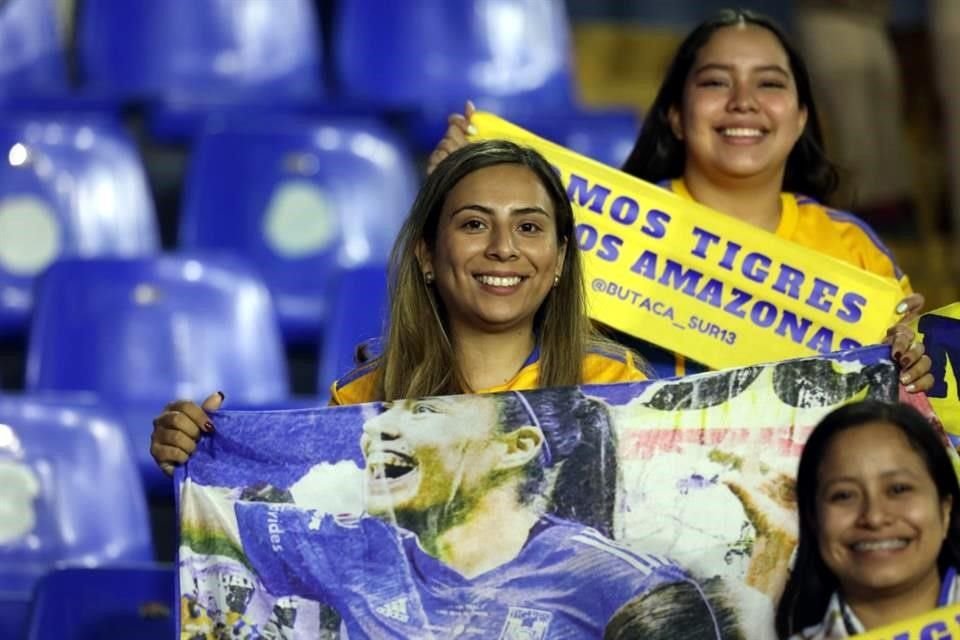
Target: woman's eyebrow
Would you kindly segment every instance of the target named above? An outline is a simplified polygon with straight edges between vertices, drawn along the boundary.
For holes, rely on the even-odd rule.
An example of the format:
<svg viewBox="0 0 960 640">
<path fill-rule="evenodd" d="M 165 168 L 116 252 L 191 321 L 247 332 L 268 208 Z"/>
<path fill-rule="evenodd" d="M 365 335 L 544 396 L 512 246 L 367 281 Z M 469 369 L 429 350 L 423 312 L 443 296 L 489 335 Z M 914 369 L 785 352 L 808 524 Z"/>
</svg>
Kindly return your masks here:
<svg viewBox="0 0 960 640">
<path fill-rule="evenodd" d="M 780 74 L 786 77 L 790 77 L 790 72 L 786 69 L 779 65 L 774 64 L 772 65 L 764 65 L 756 67 L 752 69 L 755 72 L 775 72 Z"/>
<path fill-rule="evenodd" d="M 878 474 L 880 478 L 885 479 L 892 477 L 903 475 L 914 477 L 920 477 L 918 473 L 912 469 L 905 467 L 899 467 L 886 470 Z M 839 475 L 833 477 L 825 478 L 821 483 L 821 487 L 827 487 L 833 484 L 843 482 L 858 482 L 862 479 L 849 475 Z"/>
<path fill-rule="evenodd" d="M 473 203 L 460 206 L 449 213 L 450 217 L 453 217 L 459 213 L 465 211 L 477 211 L 485 214 L 492 215 L 495 213 L 494 209 L 487 206 Z M 541 214 L 547 216 L 551 215 L 543 208 L 535 205 L 516 207 L 510 211 L 511 215 Z"/>
<path fill-rule="evenodd" d="M 478 211 L 482 213 L 490 214 L 494 213 L 493 209 L 476 203 L 471 203 L 460 206 L 449 213 L 450 218 L 465 210 Z"/>
<path fill-rule="evenodd" d="M 515 208 L 511 211 L 511 215 L 542 214 L 540 215 L 548 216 L 550 215 L 546 210 L 541 207 L 537 206 L 527 206 Z"/>
<path fill-rule="evenodd" d="M 714 70 L 730 72 L 735 71 L 735 66 L 730 64 L 716 63 L 706 63 L 694 69 L 694 73 L 698 74 L 702 72 Z M 776 72 L 786 77 L 790 77 L 790 72 L 779 64 L 772 64 L 770 65 L 763 65 L 751 67 L 750 71 L 755 72 Z"/>
</svg>

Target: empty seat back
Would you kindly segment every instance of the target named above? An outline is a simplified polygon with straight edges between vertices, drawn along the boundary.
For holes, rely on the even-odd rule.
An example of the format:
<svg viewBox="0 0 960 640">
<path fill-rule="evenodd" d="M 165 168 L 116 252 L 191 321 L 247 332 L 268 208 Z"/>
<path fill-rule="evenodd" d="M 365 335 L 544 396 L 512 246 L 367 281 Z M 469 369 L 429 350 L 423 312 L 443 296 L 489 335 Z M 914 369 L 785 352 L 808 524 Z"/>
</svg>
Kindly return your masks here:
<svg viewBox="0 0 960 640">
<path fill-rule="evenodd" d="M 203 135 L 196 144 L 187 177 L 181 223 L 181 246 L 206 251 L 217 248 L 241 253 L 257 265 L 272 292 L 285 338 L 292 342 L 315 342 L 322 330 L 329 310 L 326 296 L 331 280 L 340 268 L 384 263 L 416 193 L 417 178 L 407 151 L 390 130 L 372 119 L 288 121 L 229 127 Z"/>
</svg>

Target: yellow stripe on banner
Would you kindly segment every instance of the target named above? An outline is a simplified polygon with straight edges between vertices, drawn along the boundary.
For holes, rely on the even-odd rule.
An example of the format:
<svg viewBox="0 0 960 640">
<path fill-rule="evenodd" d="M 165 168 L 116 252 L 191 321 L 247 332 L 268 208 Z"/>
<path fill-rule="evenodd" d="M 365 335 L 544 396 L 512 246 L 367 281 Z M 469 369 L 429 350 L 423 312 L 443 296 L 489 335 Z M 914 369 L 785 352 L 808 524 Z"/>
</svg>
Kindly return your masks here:
<svg viewBox="0 0 960 640">
<path fill-rule="evenodd" d="M 932 610 L 926 614 L 868 632 L 854 636 L 855 640 L 946 640 L 960 638 L 960 604 Z"/>
<path fill-rule="evenodd" d="M 802 246 L 678 196 L 540 138 L 489 113 L 475 113 L 471 120 L 478 132 L 472 139 L 506 139 L 538 149 L 558 170 L 574 206 L 577 224 L 577 239 L 585 257 L 591 317 L 610 326 L 679 353 L 716 369 L 728 368 L 833 351 L 879 342 L 896 319 L 892 311 L 903 295 L 897 283 Z"/>
</svg>

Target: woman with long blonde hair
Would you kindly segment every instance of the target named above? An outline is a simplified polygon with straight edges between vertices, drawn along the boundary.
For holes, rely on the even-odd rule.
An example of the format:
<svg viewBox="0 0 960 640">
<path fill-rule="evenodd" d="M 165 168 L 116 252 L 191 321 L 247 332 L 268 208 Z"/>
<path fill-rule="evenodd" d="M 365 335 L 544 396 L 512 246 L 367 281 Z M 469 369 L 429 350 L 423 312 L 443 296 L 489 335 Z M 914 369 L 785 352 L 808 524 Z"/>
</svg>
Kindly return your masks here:
<svg viewBox="0 0 960 640">
<path fill-rule="evenodd" d="M 631 352 L 599 335 L 587 316 L 581 258 L 575 242 L 573 213 L 563 185 L 551 167 L 536 151 L 503 141 L 490 141 L 463 146 L 440 163 L 424 183 L 395 244 L 390 261 L 390 316 L 382 352 L 331 385 L 331 405 L 464 393 L 484 393 L 589 383 L 607 383 L 646 379 L 643 365 Z M 201 434 L 214 429 L 206 410 L 218 409 L 224 397 L 217 392 L 200 405 L 183 400 L 172 403 L 155 419 L 151 453 L 165 473 L 187 460 Z"/>
</svg>

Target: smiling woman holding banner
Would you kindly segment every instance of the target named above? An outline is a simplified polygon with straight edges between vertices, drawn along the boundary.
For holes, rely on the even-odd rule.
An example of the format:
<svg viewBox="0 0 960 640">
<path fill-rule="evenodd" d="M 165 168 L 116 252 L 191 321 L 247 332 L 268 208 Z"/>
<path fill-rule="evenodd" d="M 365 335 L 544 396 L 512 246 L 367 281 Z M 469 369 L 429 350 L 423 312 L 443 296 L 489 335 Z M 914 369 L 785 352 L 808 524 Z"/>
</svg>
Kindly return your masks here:
<svg viewBox="0 0 960 640">
<path fill-rule="evenodd" d="M 796 491 L 799 514 L 799 541 L 792 570 L 775 616 L 779 636 L 793 640 L 829 640 L 845 638 L 923 614 L 935 608 L 960 603 L 960 490 L 944 441 L 927 420 L 909 406 L 867 401 L 844 406 L 827 415 L 811 434 L 804 447 L 799 466 Z M 897 632 L 883 637 L 918 637 Z M 949 637 L 939 634 L 920 637 Z"/>
<path fill-rule="evenodd" d="M 778 27 L 767 18 L 746 10 L 725 10 L 695 28 L 680 45 L 623 171 L 793 242 L 824 253 L 865 270 L 900 282 L 904 298 L 895 311 L 904 318 L 887 333 L 894 358 L 902 368 L 902 381 L 909 392 L 931 387 L 930 362 L 905 321 L 920 313 L 924 297 L 914 293 L 887 250 L 867 225 L 850 214 L 820 205 L 837 187 L 838 175 L 822 150 L 822 137 L 805 63 Z M 658 347 L 619 336 L 645 355 L 660 375 L 681 375 L 705 370 L 701 365 Z M 450 115 L 448 131 L 430 158 L 430 169 L 466 141 L 474 133 L 469 120 L 475 109 L 468 103 L 465 115 Z"/>
<path fill-rule="evenodd" d="M 643 365 L 629 351 L 595 332 L 587 315 L 580 253 L 576 248 L 572 208 L 559 178 L 538 152 L 501 140 L 466 146 L 444 160 L 424 183 L 394 246 L 390 268 L 390 315 L 383 354 L 335 382 L 331 388 L 331 405 L 464 393 L 486 393 L 556 386 L 645 380 Z M 206 411 L 219 409 L 224 397 L 217 392 L 200 405 L 184 400 L 171 403 L 155 420 L 150 453 L 167 474 L 190 457 L 201 434 L 215 429 Z"/>
</svg>

